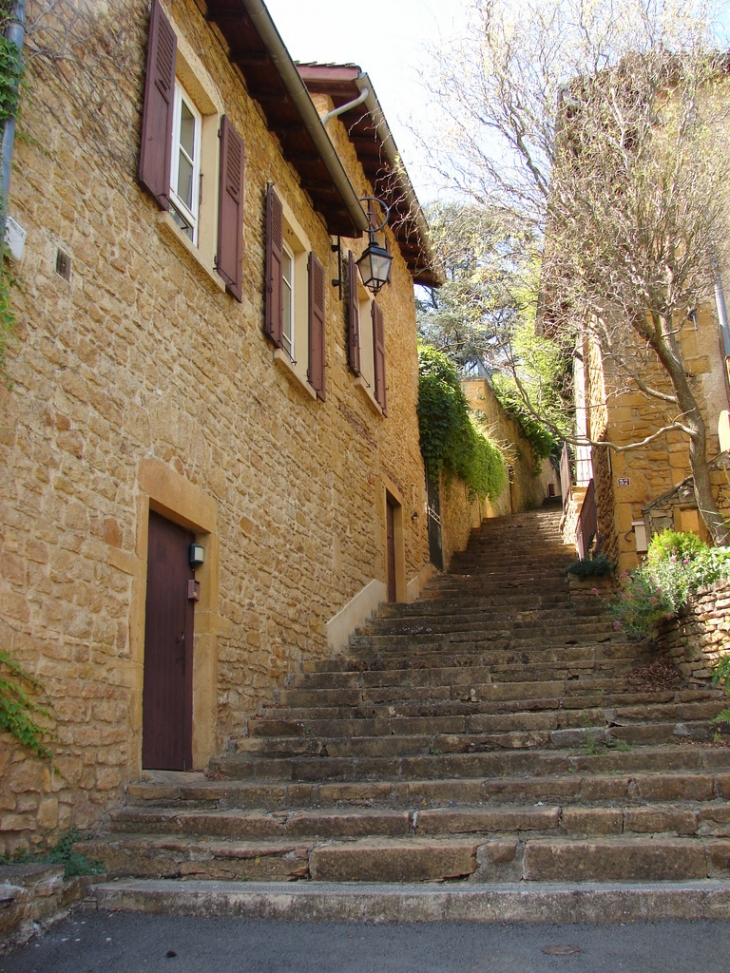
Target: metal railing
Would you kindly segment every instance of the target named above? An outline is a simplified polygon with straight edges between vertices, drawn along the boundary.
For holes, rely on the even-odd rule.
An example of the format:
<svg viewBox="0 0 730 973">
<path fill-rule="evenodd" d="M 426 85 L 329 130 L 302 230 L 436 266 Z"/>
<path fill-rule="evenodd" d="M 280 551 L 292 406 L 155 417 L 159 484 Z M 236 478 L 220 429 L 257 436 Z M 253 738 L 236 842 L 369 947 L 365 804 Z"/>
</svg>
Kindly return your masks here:
<svg viewBox="0 0 730 973">
<path fill-rule="evenodd" d="M 586 558 L 594 538 L 597 536 L 597 515 L 595 497 L 594 479 L 590 479 L 581 509 L 576 530 L 576 544 L 581 561 Z"/>
<path fill-rule="evenodd" d="M 569 500 L 572 487 L 572 478 L 570 454 L 568 444 L 564 442 L 560 460 L 560 472 L 561 488 L 563 509 L 565 509 Z"/>
</svg>

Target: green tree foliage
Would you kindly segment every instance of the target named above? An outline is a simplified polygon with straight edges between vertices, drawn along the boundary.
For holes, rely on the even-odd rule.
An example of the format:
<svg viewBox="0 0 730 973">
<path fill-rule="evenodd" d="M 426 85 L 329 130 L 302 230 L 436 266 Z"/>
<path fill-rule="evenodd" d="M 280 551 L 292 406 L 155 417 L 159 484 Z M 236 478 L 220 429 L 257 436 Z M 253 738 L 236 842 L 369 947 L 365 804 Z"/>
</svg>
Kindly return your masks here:
<svg viewBox="0 0 730 973">
<path fill-rule="evenodd" d="M 430 476 L 437 476 L 443 471 L 448 478 L 454 476 L 466 483 L 472 493 L 482 499 L 496 500 L 507 483 L 506 465 L 500 449 L 478 429 L 471 415 L 456 367 L 445 355 L 432 348 L 421 346 L 419 350 L 419 401 L 418 410 L 421 448 Z"/>
<path fill-rule="evenodd" d="M 535 237 L 523 229 L 513 230 L 496 211 L 476 205 L 450 204 L 431 207 L 428 214 L 435 245 L 447 277 L 443 285 L 418 301 L 418 324 L 421 340 L 444 353 L 466 376 L 479 375 L 489 380 L 503 408 L 518 421 L 531 446 L 536 467 L 555 450 L 561 435 L 568 433 L 567 355 L 558 342 L 534 334 L 539 272 Z"/>
</svg>

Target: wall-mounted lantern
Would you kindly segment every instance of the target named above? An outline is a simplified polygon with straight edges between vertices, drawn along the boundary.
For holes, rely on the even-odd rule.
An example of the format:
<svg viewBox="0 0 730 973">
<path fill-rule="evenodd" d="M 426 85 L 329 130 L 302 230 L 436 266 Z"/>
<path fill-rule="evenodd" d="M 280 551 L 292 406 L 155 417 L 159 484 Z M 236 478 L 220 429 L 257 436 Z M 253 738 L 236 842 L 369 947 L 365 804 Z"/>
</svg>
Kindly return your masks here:
<svg viewBox="0 0 730 973">
<path fill-rule="evenodd" d="M 376 295 L 383 285 L 389 282 L 392 262 L 393 258 L 384 247 L 378 245 L 376 235 L 387 225 L 389 217 L 389 207 L 381 200 L 374 197 L 363 197 L 360 201 L 373 201 L 382 207 L 386 217 L 379 226 L 372 228 L 368 231 L 369 242 L 367 247 L 357 262 L 363 284 Z"/>
<path fill-rule="evenodd" d="M 189 548 L 189 564 L 192 569 L 194 569 L 204 564 L 205 554 L 203 546 L 194 542 Z"/>
</svg>

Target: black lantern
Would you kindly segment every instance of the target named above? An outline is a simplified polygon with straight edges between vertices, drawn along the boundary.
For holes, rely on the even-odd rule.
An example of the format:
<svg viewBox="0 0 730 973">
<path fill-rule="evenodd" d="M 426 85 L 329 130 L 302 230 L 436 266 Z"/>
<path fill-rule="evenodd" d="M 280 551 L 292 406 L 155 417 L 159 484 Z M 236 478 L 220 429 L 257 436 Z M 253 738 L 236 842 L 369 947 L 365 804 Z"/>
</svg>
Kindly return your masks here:
<svg viewBox="0 0 730 973">
<path fill-rule="evenodd" d="M 376 233 L 384 228 L 387 224 L 389 216 L 389 207 L 379 199 L 372 197 L 364 197 L 363 200 L 371 200 L 378 203 L 383 209 L 385 213 L 385 218 L 379 226 L 368 230 L 369 242 L 367 247 L 357 262 L 363 284 L 376 295 L 383 285 L 389 282 L 392 262 L 393 258 L 386 249 L 377 243 Z"/>
</svg>

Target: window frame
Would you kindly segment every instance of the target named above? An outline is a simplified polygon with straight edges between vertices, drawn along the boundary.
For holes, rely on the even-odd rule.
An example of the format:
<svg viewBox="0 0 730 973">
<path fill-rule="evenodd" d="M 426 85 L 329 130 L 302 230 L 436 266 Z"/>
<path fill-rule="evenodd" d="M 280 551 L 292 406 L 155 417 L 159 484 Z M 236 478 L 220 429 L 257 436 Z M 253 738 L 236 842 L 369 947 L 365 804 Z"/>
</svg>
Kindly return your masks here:
<svg viewBox="0 0 730 973">
<path fill-rule="evenodd" d="M 297 256 L 285 238 L 282 245 L 282 349 L 289 357 L 292 363 L 296 364 L 297 300 Z M 286 270 L 287 260 L 290 268 L 289 279 L 287 279 Z M 303 258 L 303 253 L 298 256 Z"/>
<path fill-rule="evenodd" d="M 174 91 L 170 183 L 170 209 L 174 219 L 176 214 L 184 221 L 190 223 L 187 228 L 179 224 L 182 232 L 190 238 L 195 246 L 198 246 L 201 195 L 203 114 L 196 105 L 194 100 L 176 74 Z M 181 151 L 185 154 L 192 166 L 191 188 L 192 192 L 192 210 L 178 194 L 177 188 L 179 181 Z M 195 124 L 194 129 L 193 148 L 194 156 L 191 160 L 181 141 L 181 116 L 183 103 L 191 114 Z M 189 227 L 192 233 L 186 233 Z"/>
</svg>

